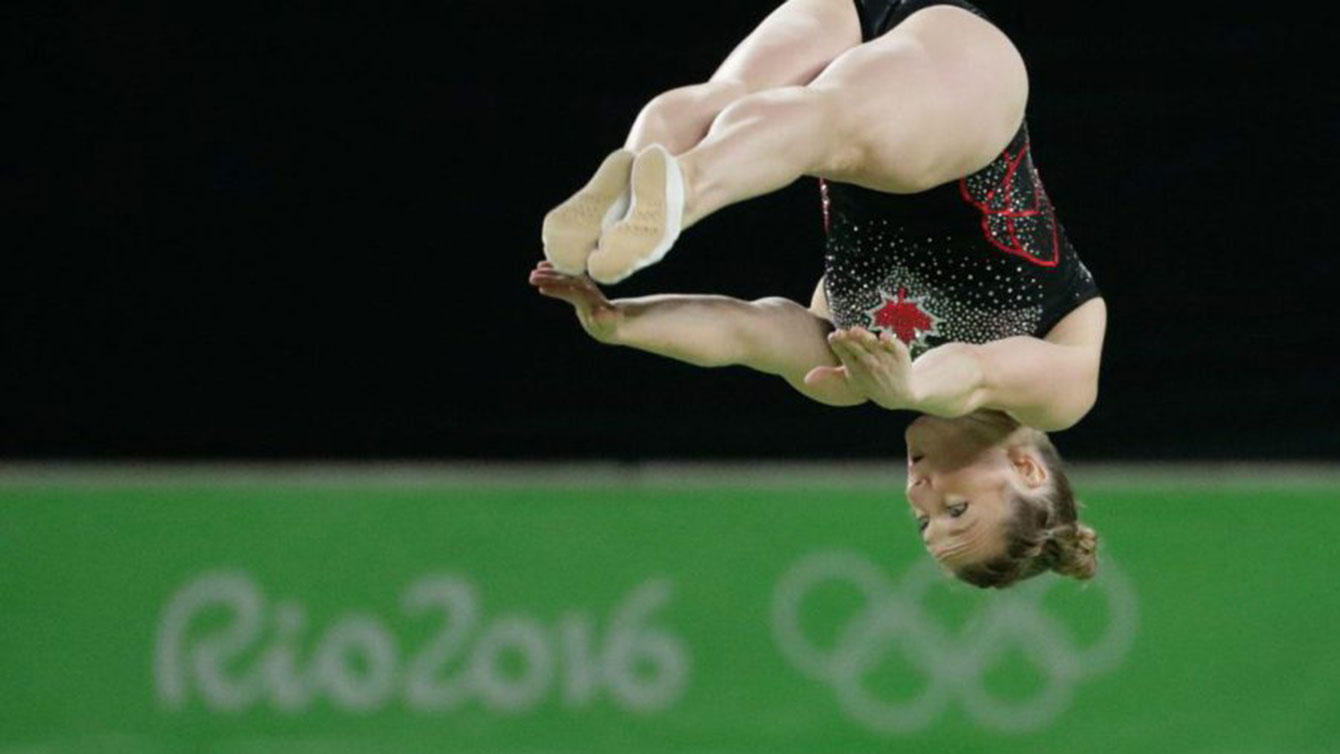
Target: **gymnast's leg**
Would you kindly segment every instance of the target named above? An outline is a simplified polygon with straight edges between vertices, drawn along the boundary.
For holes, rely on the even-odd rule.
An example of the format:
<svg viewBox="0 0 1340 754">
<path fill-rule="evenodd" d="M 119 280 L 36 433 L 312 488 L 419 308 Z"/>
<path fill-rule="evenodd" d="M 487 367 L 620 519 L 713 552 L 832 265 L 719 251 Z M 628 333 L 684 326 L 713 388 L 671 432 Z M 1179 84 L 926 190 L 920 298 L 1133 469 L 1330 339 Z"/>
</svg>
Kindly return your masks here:
<svg viewBox="0 0 1340 754">
<path fill-rule="evenodd" d="M 810 84 L 757 92 L 733 102 L 717 116 L 704 140 L 676 157 L 652 146 L 638 155 L 632 169 L 632 207 L 627 217 L 601 234 L 598 250 L 586 261 L 591 276 L 600 282 L 617 282 L 662 256 L 679 232 L 725 206 L 784 187 L 803 175 L 814 175 L 895 193 L 916 193 L 968 174 L 994 160 L 1020 125 L 1027 96 L 1027 76 L 1016 49 L 997 28 L 968 12 L 949 5 L 921 10 L 888 34 L 840 54 Z"/>
<path fill-rule="evenodd" d="M 624 147 L 636 154 L 652 144 L 660 144 L 673 156 L 691 148 L 704 138 L 717 115 L 733 102 L 749 94 L 774 88 L 807 84 L 823 71 L 834 58 L 862 42 L 859 22 L 851 0 L 789 0 L 778 7 L 731 53 L 707 82 L 674 89 L 655 98 L 641 111 L 629 134 Z"/>
<path fill-rule="evenodd" d="M 808 83 L 841 53 L 860 43 L 860 27 L 851 0 L 789 0 L 774 10 L 730 55 L 707 82 L 673 89 L 652 99 L 637 116 L 622 149 L 609 154 L 586 186 L 546 216 L 542 235 L 546 257 L 561 271 L 571 274 L 585 273 L 587 257 L 595 250 L 601 232 L 623 217 L 629 204 L 629 180 L 634 155 L 656 144 L 673 156 L 688 150 L 704 138 L 716 117 L 732 103 L 752 93 L 773 88 Z"/>
</svg>

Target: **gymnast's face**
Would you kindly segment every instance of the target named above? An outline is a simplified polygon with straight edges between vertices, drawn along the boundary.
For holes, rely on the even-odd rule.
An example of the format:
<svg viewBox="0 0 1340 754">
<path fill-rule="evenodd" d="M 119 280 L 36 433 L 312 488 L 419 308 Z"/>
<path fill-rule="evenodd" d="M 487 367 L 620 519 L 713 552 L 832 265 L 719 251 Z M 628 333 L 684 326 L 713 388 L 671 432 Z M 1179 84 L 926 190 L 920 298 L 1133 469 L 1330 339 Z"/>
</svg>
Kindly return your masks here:
<svg viewBox="0 0 1340 754">
<path fill-rule="evenodd" d="M 978 414 L 951 420 L 922 415 L 906 431 L 908 454 L 907 496 L 927 550 L 944 566 L 954 569 L 1002 555 L 1005 544 L 1006 525 L 1013 512 L 1012 496 L 1024 493 L 1046 482 L 1046 471 L 1032 446 L 1021 442 L 1017 427 L 1006 417 Z"/>
</svg>

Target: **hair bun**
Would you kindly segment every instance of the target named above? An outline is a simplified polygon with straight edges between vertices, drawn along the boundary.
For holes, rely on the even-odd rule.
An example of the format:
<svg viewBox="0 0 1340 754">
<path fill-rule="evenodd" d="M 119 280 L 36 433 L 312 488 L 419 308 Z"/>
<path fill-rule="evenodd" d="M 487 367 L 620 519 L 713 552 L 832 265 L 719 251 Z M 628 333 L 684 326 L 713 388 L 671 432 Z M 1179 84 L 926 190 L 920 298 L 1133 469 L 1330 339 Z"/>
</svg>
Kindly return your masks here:
<svg viewBox="0 0 1340 754">
<path fill-rule="evenodd" d="M 1052 530 L 1051 537 L 1056 554 L 1051 566 L 1056 572 L 1082 580 L 1090 579 L 1094 576 L 1097 568 L 1097 557 L 1098 535 L 1092 528 L 1077 522 L 1072 524 L 1064 524 Z"/>
</svg>

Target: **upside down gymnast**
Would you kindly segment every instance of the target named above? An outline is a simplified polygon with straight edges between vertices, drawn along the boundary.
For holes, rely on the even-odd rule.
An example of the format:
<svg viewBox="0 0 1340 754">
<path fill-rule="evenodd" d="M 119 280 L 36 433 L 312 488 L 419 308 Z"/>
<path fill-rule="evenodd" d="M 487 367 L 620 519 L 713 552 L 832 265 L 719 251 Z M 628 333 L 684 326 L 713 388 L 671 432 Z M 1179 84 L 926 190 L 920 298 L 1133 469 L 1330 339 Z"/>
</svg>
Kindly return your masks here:
<svg viewBox="0 0 1340 754">
<path fill-rule="evenodd" d="M 1081 420 L 1095 402 L 1107 310 L 1097 287 L 1067 238 L 1034 165 L 1025 115 L 1029 78 L 1015 45 L 976 8 L 958 0 L 786 0 L 739 45 L 706 83 L 677 88 L 654 98 L 639 114 L 623 147 L 607 156 L 587 185 L 544 217 L 544 256 L 529 280 L 543 294 L 572 303 L 584 329 L 599 342 L 628 346 L 703 366 L 741 365 L 776 375 L 813 400 L 838 407 L 867 403 L 920 414 L 907 428 L 908 498 L 929 553 L 955 576 L 980 587 L 1004 587 L 1048 570 L 1086 580 L 1096 570 L 1096 533 L 1078 521 L 1078 506 L 1048 432 L 1066 429 Z M 819 178 L 826 235 L 825 271 L 808 307 L 779 297 L 750 301 L 707 295 L 665 295 L 609 301 L 594 283 L 614 284 L 663 257 L 681 232 L 724 206 L 780 189 L 802 176 Z"/>
</svg>

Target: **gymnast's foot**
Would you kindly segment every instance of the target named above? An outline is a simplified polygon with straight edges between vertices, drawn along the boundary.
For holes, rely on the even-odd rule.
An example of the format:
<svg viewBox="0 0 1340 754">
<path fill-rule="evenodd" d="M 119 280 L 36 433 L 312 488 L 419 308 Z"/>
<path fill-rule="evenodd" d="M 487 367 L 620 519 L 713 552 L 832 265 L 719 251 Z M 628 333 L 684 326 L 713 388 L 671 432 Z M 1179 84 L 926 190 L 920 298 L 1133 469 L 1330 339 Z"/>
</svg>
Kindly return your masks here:
<svg viewBox="0 0 1340 754">
<path fill-rule="evenodd" d="M 607 156 L 588 183 L 574 195 L 548 213 L 543 221 L 542 238 L 545 256 L 559 272 L 571 275 L 581 275 L 586 272 L 588 256 L 595 250 L 602 231 L 623 218 L 629 206 L 629 178 L 634 156 L 630 150 L 620 149 Z"/>
<path fill-rule="evenodd" d="M 597 250 L 587 258 L 587 270 L 592 278 L 601 283 L 612 284 L 623 280 L 636 271 L 659 261 L 673 245 L 681 230 L 685 202 L 684 179 L 677 160 L 658 144 L 653 144 L 638 154 L 631 168 L 632 202 L 625 217 L 601 234 Z"/>
</svg>

